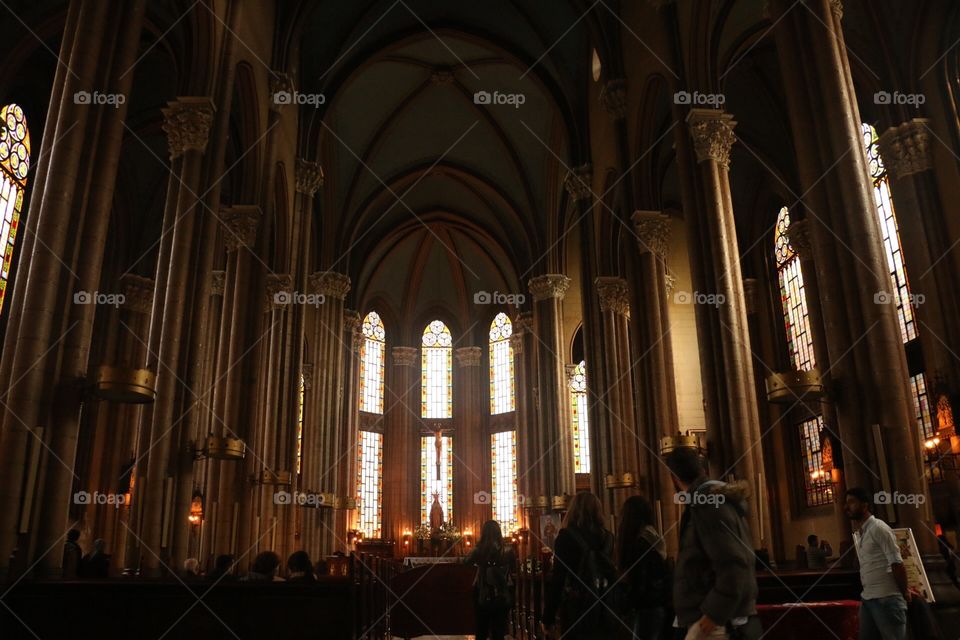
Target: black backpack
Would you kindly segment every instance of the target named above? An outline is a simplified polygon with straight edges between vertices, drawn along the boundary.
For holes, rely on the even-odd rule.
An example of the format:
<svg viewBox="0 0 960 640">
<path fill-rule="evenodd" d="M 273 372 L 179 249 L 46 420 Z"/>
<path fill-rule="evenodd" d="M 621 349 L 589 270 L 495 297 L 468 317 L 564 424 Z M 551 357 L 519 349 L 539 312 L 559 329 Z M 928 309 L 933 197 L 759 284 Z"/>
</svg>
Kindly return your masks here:
<svg viewBox="0 0 960 640">
<path fill-rule="evenodd" d="M 513 590 L 509 573 L 510 569 L 505 557 L 506 553 L 502 551 L 484 560 L 477 563 L 478 569 L 476 580 L 476 595 L 478 604 L 495 605 L 510 608 L 513 604 Z"/>
<path fill-rule="evenodd" d="M 575 574 L 567 578 L 565 588 L 566 595 L 565 602 L 575 613 L 575 619 L 583 617 L 581 623 L 588 628 L 612 630 L 616 628 L 615 619 L 627 612 L 626 590 L 619 576 L 608 549 L 591 546 L 580 533 L 569 527 L 565 529 L 581 549 L 580 561 Z"/>
</svg>

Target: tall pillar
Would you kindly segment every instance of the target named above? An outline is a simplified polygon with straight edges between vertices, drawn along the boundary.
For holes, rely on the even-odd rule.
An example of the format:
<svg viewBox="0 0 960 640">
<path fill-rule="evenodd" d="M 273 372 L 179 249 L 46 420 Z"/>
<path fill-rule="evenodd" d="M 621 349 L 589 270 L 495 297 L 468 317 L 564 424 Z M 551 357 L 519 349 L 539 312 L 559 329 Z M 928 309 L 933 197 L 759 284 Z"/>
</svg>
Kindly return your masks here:
<svg viewBox="0 0 960 640">
<path fill-rule="evenodd" d="M 530 312 L 521 312 L 513 321 L 513 332 L 510 339 L 515 361 L 514 373 L 516 396 L 516 415 L 518 458 L 518 469 L 517 486 L 519 495 L 523 496 L 522 505 L 523 521 L 522 525 L 533 531 L 538 531 L 538 514 L 534 505 L 534 498 L 539 495 L 543 482 L 539 474 L 543 469 L 537 463 L 540 452 L 537 447 L 538 439 L 538 427 L 534 388 L 536 384 L 536 371 L 535 360 L 536 346 L 532 333 L 532 317 Z M 532 538 L 531 543 L 535 542 L 537 538 Z"/>
<path fill-rule="evenodd" d="M 725 387 L 733 457 L 723 465 L 739 479 L 749 481 L 757 508 L 749 512 L 754 544 L 759 548 L 763 547 L 770 530 L 764 487 L 765 480 L 756 389 L 735 222 L 728 174 L 731 148 L 736 139 L 733 130 L 736 124 L 730 114 L 710 109 L 691 109 L 686 119 L 699 165 L 698 177 L 706 211 L 705 216 L 713 248 L 713 272 L 720 340 L 725 367 Z"/>
<path fill-rule="evenodd" d="M 457 374 L 455 380 L 454 420 L 455 428 L 454 501 L 457 524 L 461 531 L 471 531 L 478 537 L 483 522 L 492 518 L 491 502 L 476 501 L 475 496 L 480 492 L 491 493 L 490 458 L 490 443 L 483 430 L 481 418 L 484 414 L 481 372 L 482 347 L 468 346 L 455 349 L 454 354 L 457 365 Z"/>
<path fill-rule="evenodd" d="M 676 509 L 673 508 L 675 491 L 670 474 L 660 455 L 659 442 L 662 437 L 674 435 L 680 430 L 672 347 L 671 325 L 669 318 L 667 270 L 666 262 L 670 233 L 670 216 L 660 211 L 635 211 L 632 218 L 638 242 L 637 296 L 641 301 L 637 306 L 636 323 L 640 340 L 634 351 L 639 361 L 641 395 L 646 400 L 641 424 L 645 425 L 649 444 L 641 454 L 641 460 L 645 460 L 652 482 L 647 485 L 658 500 L 664 536 L 668 549 L 677 550 L 678 539 Z"/>
<path fill-rule="evenodd" d="M 419 478 L 419 364 L 419 349 L 412 347 L 396 346 L 391 349 L 391 367 L 386 382 L 384 417 L 384 536 L 390 535 L 401 548 L 404 532 L 411 532 L 420 524 L 419 499 L 419 482 L 413 480 Z M 413 549 L 403 548 L 400 553 L 410 554 Z"/>
<path fill-rule="evenodd" d="M 361 328 L 362 321 L 358 312 L 354 310 L 345 310 L 343 316 L 344 327 L 343 348 L 345 357 L 343 382 L 342 423 L 342 433 L 338 487 L 337 531 L 343 534 L 356 527 L 357 513 L 358 475 L 359 383 L 359 356 L 364 337 Z"/>
<path fill-rule="evenodd" d="M 564 420 L 567 397 L 563 359 L 564 345 L 562 326 L 562 301 L 570 282 L 569 278 L 560 274 L 545 274 L 531 279 L 528 285 L 533 296 L 533 318 L 537 357 L 537 380 L 536 409 L 539 426 L 537 448 L 540 452 L 534 462 L 534 467 L 542 467 L 542 482 L 537 495 L 551 498 L 575 494 L 575 483 L 572 438 L 569 422 Z"/>
</svg>

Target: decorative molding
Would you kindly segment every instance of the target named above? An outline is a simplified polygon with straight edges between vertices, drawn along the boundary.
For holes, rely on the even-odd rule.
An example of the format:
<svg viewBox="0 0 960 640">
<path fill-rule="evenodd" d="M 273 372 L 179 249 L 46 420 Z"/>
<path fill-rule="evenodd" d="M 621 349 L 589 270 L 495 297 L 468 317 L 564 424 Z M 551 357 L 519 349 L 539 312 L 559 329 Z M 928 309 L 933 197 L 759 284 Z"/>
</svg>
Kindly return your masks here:
<svg viewBox="0 0 960 640">
<path fill-rule="evenodd" d="M 416 366 L 419 349 L 414 347 L 396 346 L 391 349 L 392 360 L 395 366 Z"/>
<path fill-rule="evenodd" d="M 528 311 L 524 311 L 519 313 L 513 321 L 513 331 L 514 335 L 523 332 L 532 330 L 533 326 L 533 320 L 532 313 Z"/>
<path fill-rule="evenodd" d="M 313 197 L 316 192 L 324 184 L 324 173 L 320 163 L 297 158 L 295 173 L 295 188 L 297 192 Z"/>
<path fill-rule="evenodd" d="M 267 311 L 274 309 L 281 309 L 291 304 L 292 300 L 293 286 L 293 280 L 291 275 L 283 274 L 267 274 L 265 280 L 265 293 L 267 306 L 266 307 Z"/>
<path fill-rule="evenodd" d="M 524 334 L 521 332 L 519 333 L 515 331 L 510 337 L 510 343 L 514 356 L 518 356 L 523 354 L 523 342 Z"/>
<path fill-rule="evenodd" d="M 615 121 L 624 119 L 627 114 L 627 99 L 626 80 L 622 78 L 610 80 L 605 84 L 600 94 L 600 101 L 610 118 Z"/>
<path fill-rule="evenodd" d="M 674 291 L 676 287 L 676 276 L 671 273 L 665 273 L 664 280 L 664 285 L 666 293 L 668 299 L 671 299 Z"/>
<path fill-rule="evenodd" d="M 844 12 L 844 9 L 842 0 L 830 0 L 830 6 L 832 11 L 837 19 L 838 20 L 842 20 Z"/>
<path fill-rule="evenodd" d="M 885 166 L 895 181 L 902 178 L 933 169 L 933 151 L 930 141 L 929 119 L 921 118 L 915 118 L 898 126 L 889 128 L 879 138 L 879 150 Z"/>
<path fill-rule="evenodd" d="M 596 278 L 594 282 L 600 302 L 602 312 L 611 311 L 617 314 L 629 317 L 630 312 L 629 295 L 629 289 L 626 280 L 620 277 L 606 276 L 601 276 Z"/>
<path fill-rule="evenodd" d="M 570 284 L 570 280 L 567 276 L 559 274 L 546 274 L 530 279 L 528 283 L 529 288 L 536 302 L 552 298 L 556 298 L 562 300 Z"/>
<path fill-rule="evenodd" d="M 169 102 L 167 107 L 161 109 L 164 119 L 162 128 L 167 135 L 171 161 L 189 150 L 204 151 L 208 140 L 215 110 L 212 100 L 206 97 L 180 97 Z"/>
<path fill-rule="evenodd" d="M 565 374 L 565 378 L 568 388 L 572 383 L 577 365 L 575 364 L 564 364 Z"/>
<path fill-rule="evenodd" d="M 454 351 L 454 355 L 460 368 L 479 366 L 481 361 L 482 353 L 482 348 L 477 346 L 469 346 L 455 349 Z"/>
<path fill-rule="evenodd" d="M 285 93 L 292 96 L 295 91 L 293 80 L 291 75 L 282 71 L 271 71 L 269 78 L 269 92 L 270 94 L 269 107 L 271 111 L 279 112 L 281 108 L 292 103 L 292 101 L 286 100 L 277 100 L 277 93 Z"/>
<path fill-rule="evenodd" d="M 351 281 L 348 276 L 336 272 L 328 271 L 323 272 L 315 272 L 308 277 L 310 288 L 312 293 L 334 298 L 339 300 L 343 300 L 351 288 Z"/>
<path fill-rule="evenodd" d="M 358 311 L 350 309 L 346 309 L 343 314 L 344 322 L 344 330 L 347 338 L 352 349 L 355 353 L 359 353 L 365 338 L 361 329 L 362 321 Z"/>
<path fill-rule="evenodd" d="M 213 296 L 223 296 L 225 291 L 226 272 L 223 270 L 213 270 L 211 273 L 210 294 Z"/>
<path fill-rule="evenodd" d="M 798 219 L 796 220 L 791 220 L 787 230 L 787 236 L 788 244 L 795 254 L 799 255 L 801 260 L 811 258 L 810 222 L 806 219 Z"/>
<path fill-rule="evenodd" d="M 307 391 L 312 388 L 312 383 L 314 371 L 314 365 L 311 363 L 303 363 L 301 367 L 301 374 L 303 378 L 304 383 L 304 387 Z"/>
<path fill-rule="evenodd" d="M 581 200 L 589 200 L 592 196 L 592 168 L 590 164 L 586 164 L 577 168 L 569 170 L 564 180 L 564 187 L 575 203 Z"/>
<path fill-rule="evenodd" d="M 154 280 L 128 273 L 120 277 L 120 283 L 124 297 L 124 307 L 135 313 L 141 313 L 145 314 L 151 312 L 153 301 L 153 296 L 155 285 Z"/>
<path fill-rule="evenodd" d="M 750 315 L 757 313 L 758 308 L 759 286 L 759 281 L 755 278 L 743 278 L 744 302 L 747 314 Z"/>
<path fill-rule="evenodd" d="M 252 248 L 255 243 L 261 214 L 260 208 L 256 205 L 234 205 L 222 211 L 221 220 L 224 226 L 224 242 L 228 252 L 237 250 L 241 247 Z"/>
<path fill-rule="evenodd" d="M 637 237 L 640 254 L 649 252 L 665 260 L 668 252 L 671 224 L 671 216 L 660 211 L 636 210 L 631 217 Z"/>
<path fill-rule="evenodd" d="M 692 108 L 689 112 L 686 119 L 694 144 L 694 148 L 699 162 L 712 160 L 725 169 L 729 170 L 730 162 L 730 151 L 733 144 L 737 139 L 733 131 L 736 125 L 732 115 L 722 111 L 713 109 Z"/>
</svg>

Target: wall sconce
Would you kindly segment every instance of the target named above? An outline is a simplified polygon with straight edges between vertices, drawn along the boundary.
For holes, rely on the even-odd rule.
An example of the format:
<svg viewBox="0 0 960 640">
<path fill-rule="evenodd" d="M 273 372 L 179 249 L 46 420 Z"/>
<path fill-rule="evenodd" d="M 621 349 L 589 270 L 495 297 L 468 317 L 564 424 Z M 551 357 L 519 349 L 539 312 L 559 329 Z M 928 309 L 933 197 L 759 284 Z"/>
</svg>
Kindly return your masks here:
<svg viewBox="0 0 960 640">
<path fill-rule="evenodd" d="M 472 530 L 464 530 L 463 535 L 464 543 L 467 548 L 471 547 L 473 543 L 473 534 Z"/>
<path fill-rule="evenodd" d="M 409 548 L 412 537 L 412 532 L 408 530 L 409 531 L 404 531 L 402 535 L 403 545 L 405 548 Z"/>
<path fill-rule="evenodd" d="M 195 490 L 192 498 L 188 520 L 191 525 L 198 526 L 202 523 L 204 514 L 203 501 L 203 495 L 199 490 Z"/>
</svg>

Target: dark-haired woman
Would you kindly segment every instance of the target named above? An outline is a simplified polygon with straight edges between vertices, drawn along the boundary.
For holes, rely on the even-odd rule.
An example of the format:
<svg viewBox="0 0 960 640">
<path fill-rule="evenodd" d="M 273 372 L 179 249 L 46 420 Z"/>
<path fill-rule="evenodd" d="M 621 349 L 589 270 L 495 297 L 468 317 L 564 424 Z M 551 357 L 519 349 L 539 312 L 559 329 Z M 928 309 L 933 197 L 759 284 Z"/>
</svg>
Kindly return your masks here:
<svg viewBox="0 0 960 640">
<path fill-rule="evenodd" d="M 669 570 L 665 554 L 663 539 L 654 527 L 654 514 L 651 504 L 644 497 L 632 496 L 623 503 L 617 539 L 617 560 L 622 579 L 627 587 L 626 599 L 629 604 L 634 640 L 658 640 L 663 637 L 663 631 L 670 590 Z"/>
<path fill-rule="evenodd" d="M 552 573 L 547 586 L 546 599 L 542 623 L 550 636 L 559 637 L 555 624 L 558 614 L 564 640 L 606 640 L 614 636 L 621 626 L 608 602 L 598 601 L 607 589 L 613 589 L 617 581 L 616 569 L 613 560 L 613 536 L 606 528 L 602 507 L 598 498 L 593 493 L 581 492 L 574 496 L 569 506 L 563 525 L 555 540 Z"/>
<path fill-rule="evenodd" d="M 488 520 L 482 527 L 480 540 L 475 548 L 464 561 L 465 564 L 478 566 L 478 571 L 474 586 L 477 626 L 476 640 L 502 640 L 506 637 L 508 614 L 513 605 L 513 587 L 514 555 L 512 549 L 504 543 L 501 528 L 496 520 Z"/>
</svg>

